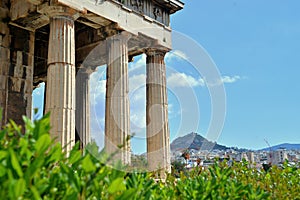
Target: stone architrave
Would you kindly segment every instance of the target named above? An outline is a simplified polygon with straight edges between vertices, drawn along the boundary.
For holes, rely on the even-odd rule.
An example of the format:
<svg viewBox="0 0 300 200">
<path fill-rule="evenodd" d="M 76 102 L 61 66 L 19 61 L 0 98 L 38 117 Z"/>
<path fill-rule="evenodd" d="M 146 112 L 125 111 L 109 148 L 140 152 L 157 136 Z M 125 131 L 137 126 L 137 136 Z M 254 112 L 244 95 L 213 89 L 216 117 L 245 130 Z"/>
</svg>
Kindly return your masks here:
<svg viewBox="0 0 300 200">
<path fill-rule="evenodd" d="M 129 90 L 128 69 L 128 44 L 127 44 L 129 37 L 126 33 L 122 33 L 111 37 L 107 40 L 107 72 L 106 95 L 105 127 L 105 148 L 106 152 L 110 155 L 115 155 L 112 159 L 114 161 L 120 160 L 124 164 L 130 164 L 131 160 L 130 145 L 130 118 L 129 101 L 128 94 Z"/>
<path fill-rule="evenodd" d="M 89 68 L 81 67 L 77 73 L 76 78 L 76 130 L 78 134 L 80 141 L 80 148 L 83 149 L 90 141 L 90 104 L 89 85 L 90 75 L 93 71 Z"/>
<path fill-rule="evenodd" d="M 170 140 L 168 122 L 168 103 L 167 99 L 166 76 L 166 69 L 164 61 L 164 57 L 166 52 L 161 50 L 151 49 L 146 52 L 147 56 L 146 63 L 147 61 L 146 72 L 147 77 L 146 80 L 146 114 L 147 136 L 147 153 L 148 167 L 150 171 L 156 171 L 161 178 L 165 178 L 165 172 L 171 172 L 170 157 Z"/>
<path fill-rule="evenodd" d="M 60 142 L 65 151 L 69 152 L 74 145 L 75 141 L 75 46 L 74 23 L 73 12 L 67 8 L 63 7 L 50 6 L 48 15 L 50 16 L 50 32 L 49 39 L 48 62 L 47 82 L 46 93 L 46 106 L 45 111 L 51 113 L 50 122 L 52 127 L 50 133 L 53 138 Z"/>
</svg>

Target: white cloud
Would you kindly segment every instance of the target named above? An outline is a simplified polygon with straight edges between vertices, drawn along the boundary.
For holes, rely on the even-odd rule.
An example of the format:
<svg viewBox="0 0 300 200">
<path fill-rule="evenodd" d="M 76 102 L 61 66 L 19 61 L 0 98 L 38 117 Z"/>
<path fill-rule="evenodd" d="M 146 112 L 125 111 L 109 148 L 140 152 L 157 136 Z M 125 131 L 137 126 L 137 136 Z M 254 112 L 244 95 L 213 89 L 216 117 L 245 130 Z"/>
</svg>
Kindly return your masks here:
<svg viewBox="0 0 300 200">
<path fill-rule="evenodd" d="M 179 50 L 173 50 L 175 51 L 168 52 L 165 57 L 166 62 L 170 62 L 174 60 L 188 60 L 188 56 L 183 52 Z"/>
<path fill-rule="evenodd" d="M 243 79 L 243 78 L 237 75 L 233 76 L 223 76 L 220 78 L 216 80 L 207 81 L 206 84 L 209 86 L 217 86 L 223 84 L 229 84 L 234 83 L 238 81 Z"/>
<path fill-rule="evenodd" d="M 133 92 L 133 91 L 145 86 L 146 80 L 146 75 L 144 74 L 140 74 L 138 75 L 134 75 L 129 78 L 129 91 L 132 92 Z"/>
<path fill-rule="evenodd" d="M 222 78 L 222 82 L 225 83 L 233 83 L 241 79 L 241 77 L 236 75 L 236 76 L 231 77 L 229 76 L 223 76 Z"/>
<path fill-rule="evenodd" d="M 136 127 L 134 128 L 133 128 L 132 132 L 136 132 L 134 133 L 141 131 L 139 130 L 146 127 L 146 113 L 144 112 L 135 112 L 137 113 L 132 113 L 130 116 L 131 123 L 131 127 Z"/>
<path fill-rule="evenodd" d="M 105 72 L 105 68 L 103 67 L 98 67 L 97 71 L 96 71 L 90 75 L 90 100 L 92 105 L 98 104 L 96 103 L 104 100 L 106 91 L 106 87 Z"/>
<path fill-rule="evenodd" d="M 129 78 L 129 88 L 130 108 L 131 108 L 130 112 L 131 126 L 132 132 L 136 133 L 138 135 L 142 134 L 143 130 L 146 126 L 146 112 L 145 108 L 146 96 L 146 91 L 145 87 L 146 79 L 146 75 L 144 74 L 137 74 L 139 75 L 134 75 Z"/>
<path fill-rule="evenodd" d="M 183 59 L 186 60 L 188 59 L 188 56 L 183 52 L 178 50 L 174 50 L 176 51 L 173 51 L 174 54 Z"/>
<path fill-rule="evenodd" d="M 210 81 L 203 78 L 196 78 L 190 75 L 184 74 L 186 73 L 182 73 L 176 72 L 178 73 L 173 73 L 167 77 L 167 80 L 168 86 L 173 87 L 195 87 L 199 86 L 203 87 L 207 85 L 211 86 L 215 86 L 219 85 L 223 83 L 234 83 L 242 79 L 244 79 L 243 78 L 237 75 L 233 76 L 224 76 L 220 77 L 220 79 Z"/>
<path fill-rule="evenodd" d="M 146 65 L 146 54 L 142 54 L 142 55 L 134 57 L 134 61 L 129 63 L 129 65 L 128 65 L 130 70 L 133 70 L 140 67 L 145 67 Z"/>
<path fill-rule="evenodd" d="M 204 86 L 205 84 L 205 83 L 204 79 L 200 78 L 198 78 L 198 79 L 192 76 L 188 75 L 184 73 L 173 73 L 167 78 L 167 82 L 168 86 L 175 87 L 189 87 Z"/>
<path fill-rule="evenodd" d="M 180 110 L 178 109 L 178 105 L 175 105 L 171 103 L 169 103 L 168 106 L 168 111 L 169 119 L 171 119 L 177 117 L 179 115 L 181 115 L 182 110 Z"/>
</svg>

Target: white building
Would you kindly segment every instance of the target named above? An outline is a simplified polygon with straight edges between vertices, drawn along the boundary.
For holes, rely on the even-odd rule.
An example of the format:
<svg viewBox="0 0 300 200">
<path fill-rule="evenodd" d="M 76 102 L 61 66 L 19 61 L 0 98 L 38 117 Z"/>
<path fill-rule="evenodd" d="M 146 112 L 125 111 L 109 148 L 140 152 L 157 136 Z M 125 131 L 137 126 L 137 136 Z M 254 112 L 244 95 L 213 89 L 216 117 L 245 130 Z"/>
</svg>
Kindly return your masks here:
<svg viewBox="0 0 300 200">
<path fill-rule="evenodd" d="M 279 164 L 283 163 L 284 161 L 288 159 L 288 157 L 287 153 L 285 149 L 278 149 L 278 150 L 270 152 L 268 159 L 269 162 L 276 165 Z"/>
</svg>

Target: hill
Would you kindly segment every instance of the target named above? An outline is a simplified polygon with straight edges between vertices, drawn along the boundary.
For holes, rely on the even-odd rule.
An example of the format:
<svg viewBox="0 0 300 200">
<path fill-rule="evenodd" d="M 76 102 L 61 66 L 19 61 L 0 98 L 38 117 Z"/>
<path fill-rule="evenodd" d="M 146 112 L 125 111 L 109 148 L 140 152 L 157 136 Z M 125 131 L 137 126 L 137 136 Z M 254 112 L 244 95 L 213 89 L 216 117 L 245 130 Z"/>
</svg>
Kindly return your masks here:
<svg viewBox="0 0 300 200">
<path fill-rule="evenodd" d="M 191 133 L 184 136 L 176 138 L 171 144 L 171 151 L 176 151 L 185 149 L 206 150 L 216 150 L 214 149 L 222 150 L 229 149 L 228 147 L 221 145 L 218 144 L 210 141 L 200 135 L 196 133 Z"/>
<path fill-rule="evenodd" d="M 288 143 L 285 143 L 277 145 L 270 147 L 261 149 L 261 151 L 269 151 L 271 147 L 272 152 L 273 151 L 280 149 L 283 149 L 281 148 L 288 150 L 300 150 L 300 144 L 292 144 Z"/>
</svg>

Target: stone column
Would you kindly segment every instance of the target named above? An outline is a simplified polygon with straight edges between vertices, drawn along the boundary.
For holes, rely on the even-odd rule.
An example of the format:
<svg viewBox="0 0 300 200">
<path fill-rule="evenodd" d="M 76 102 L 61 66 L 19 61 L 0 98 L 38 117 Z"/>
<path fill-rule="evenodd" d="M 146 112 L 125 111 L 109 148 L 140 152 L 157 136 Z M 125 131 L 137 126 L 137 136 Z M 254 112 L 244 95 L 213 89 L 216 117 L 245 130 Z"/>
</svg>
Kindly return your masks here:
<svg viewBox="0 0 300 200">
<path fill-rule="evenodd" d="M 170 140 L 168 122 L 168 103 L 167 99 L 166 78 L 166 69 L 164 61 L 165 51 L 151 49 L 146 52 L 147 56 L 146 83 L 146 113 L 147 135 L 147 152 L 148 166 L 150 171 L 157 171 L 161 178 L 165 178 L 165 172 L 171 172 L 170 157 Z"/>
<path fill-rule="evenodd" d="M 76 79 L 76 130 L 78 134 L 80 141 L 80 148 L 83 149 L 90 141 L 90 103 L 89 86 L 89 82 L 90 74 L 92 73 L 91 69 L 88 69 L 83 67 L 78 69 L 80 70 L 77 72 Z"/>
<path fill-rule="evenodd" d="M 64 7 L 51 7 L 48 9 L 53 12 L 48 13 L 50 16 L 50 32 L 49 39 L 48 62 L 47 82 L 46 93 L 46 112 L 51 112 L 50 123 L 52 127 L 50 133 L 53 139 L 54 137 L 59 142 L 67 153 L 73 147 L 75 140 L 75 49 L 74 20 L 68 9 Z"/>
<path fill-rule="evenodd" d="M 107 58 L 108 56 L 107 65 L 106 106 L 105 119 L 105 149 L 108 154 L 115 154 L 113 158 L 114 161 L 119 160 L 124 164 L 130 164 L 131 160 L 130 147 L 130 143 L 129 139 L 130 135 L 130 120 L 129 101 L 128 94 L 129 90 L 128 69 L 128 49 L 127 42 L 130 37 L 125 34 L 119 34 L 108 39 L 107 44 Z"/>
</svg>

